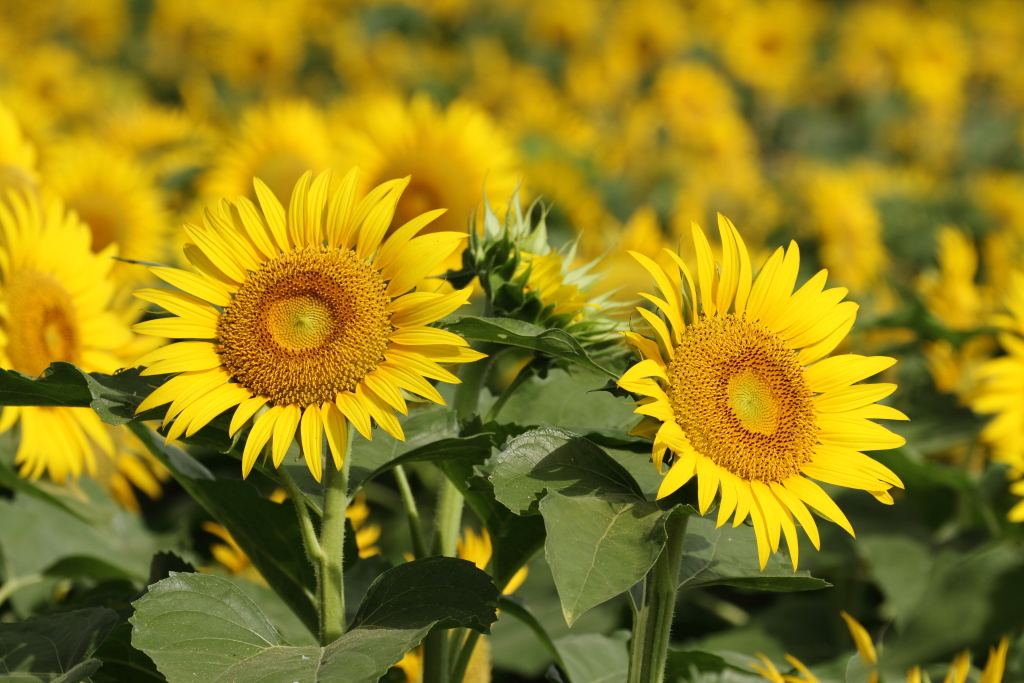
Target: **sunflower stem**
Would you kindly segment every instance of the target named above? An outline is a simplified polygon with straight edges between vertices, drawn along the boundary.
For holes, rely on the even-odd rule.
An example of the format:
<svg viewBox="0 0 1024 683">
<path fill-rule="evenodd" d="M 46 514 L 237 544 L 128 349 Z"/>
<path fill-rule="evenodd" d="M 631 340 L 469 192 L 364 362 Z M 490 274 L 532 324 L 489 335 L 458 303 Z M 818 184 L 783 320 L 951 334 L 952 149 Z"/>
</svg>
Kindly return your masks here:
<svg viewBox="0 0 1024 683">
<path fill-rule="evenodd" d="M 467 635 L 458 656 L 452 668 L 451 683 L 461 683 L 464 678 L 474 650 L 481 635 L 478 631 L 470 630 Z"/>
<path fill-rule="evenodd" d="M 345 457 L 340 471 L 329 465 L 324 468 L 324 503 L 320 539 L 323 552 L 321 567 L 321 586 L 319 606 L 320 622 L 320 644 L 326 646 L 344 634 L 346 624 L 343 573 L 346 510 L 348 506 L 348 484 L 352 445 L 355 429 L 350 427 L 348 431 L 348 441 Z"/>
<path fill-rule="evenodd" d="M 631 654 L 628 683 L 662 683 L 664 676 L 674 610 L 688 516 L 669 518 L 666 523 L 667 541 L 658 559 L 646 579 L 644 603 L 638 613 L 631 642 Z"/>
<path fill-rule="evenodd" d="M 320 578 L 319 574 L 323 556 L 323 550 L 317 537 L 316 531 L 308 509 L 305 495 L 301 492 L 289 473 L 286 467 L 282 467 L 277 470 L 282 483 L 294 505 L 299 523 L 300 531 L 307 560 L 312 564 L 317 577 L 318 596 L 320 591 Z"/>
<path fill-rule="evenodd" d="M 519 371 L 514 379 L 504 390 L 492 406 L 483 420 L 486 423 L 496 420 L 501 410 L 507 402 L 518 390 L 527 381 L 535 374 L 532 363 L 528 363 Z"/>
<path fill-rule="evenodd" d="M 406 474 L 402 465 L 397 465 L 393 470 L 395 475 L 406 512 L 413 546 L 414 557 L 418 559 L 427 557 L 427 550 L 423 535 L 418 508 Z"/>
</svg>

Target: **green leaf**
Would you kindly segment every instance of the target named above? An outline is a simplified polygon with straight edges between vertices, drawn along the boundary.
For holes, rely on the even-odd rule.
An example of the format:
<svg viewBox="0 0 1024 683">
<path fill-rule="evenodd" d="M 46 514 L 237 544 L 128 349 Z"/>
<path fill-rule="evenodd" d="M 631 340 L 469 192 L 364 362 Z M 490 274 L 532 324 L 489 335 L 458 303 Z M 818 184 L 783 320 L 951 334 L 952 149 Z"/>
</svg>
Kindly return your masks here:
<svg viewBox="0 0 1024 683">
<path fill-rule="evenodd" d="M 315 594 L 315 576 L 312 568 L 305 556 L 297 519 L 292 505 L 275 503 L 261 497 L 253 487 L 241 481 L 219 478 L 214 480 L 194 479 L 183 474 L 157 445 L 159 437 L 142 423 L 130 423 L 129 427 L 167 468 L 188 493 L 219 523 L 226 527 L 263 577 L 314 634 L 318 629 L 318 620 L 311 596 Z"/>
<path fill-rule="evenodd" d="M 95 658 L 103 663 L 102 671 L 93 676 L 93 683 L 115 682 L 154 683 L 165 681 L 164 676 L 158 672 L 154 663 L 150 657 L 131 645 L 132 625 L 126 622 L 114 628 L 94 653 Z"/>
<path fill-rule="evenodd" d="M 100 661 L 88 659 L 119 620 L 115 611 L 105 608 L 93 608 L 53 614 L 13 623 L 0 623 L 0 674 L 24 674 L 12 676 L 15 680 L 28 682 L 37 681 L 64 681 L 72 683 L 82 680 L 100 668 Z"/>
<path fill-rule="evenodd" d="M 421 628 L 431 623 L 436 628 L 468 627 L 488 635 L 490 624 L 496 620 L 496 610 L 499 593 L 489 575 L 479 569 L 471 562 L 455 558 L 433 556 L 402 564 L 383 573 L 370 585 L 353 621 L 352 628 Z"/>
<path fill-rule="evenodd" d="M 147 415 L 135 416 L 135 410 L 142 400 L 162 382 L 161 377 L 142 377 L 138 368 L 129 369 L 113 375 L 89 374 L 67 362 L 54 362 L 36 379 L 13 370 L 0 370 L 0 406 L 45 406 L 92 407 L 102 420 L 108 424 L 119 425 L 138 419 L 153 418 L 159 411 L 147 411 Z"/>
<path fill-rule="evenodd" d="M 469 465 L 481 464 L 490 457 L 492 441 L 490 434 L 479 434 L 470 437 L 441 439 L 407 451 L 380 465 L 373 471 L 361 479 L 360 485 L 399 465 L 415 462 L 459 461 Z"/>
<path fill-rule="evenodd" d="M 626 680 L 629 663 L 629 657 L 626 642 L 623 638 L 611 637 L 595 634 L 565 636 L 554 641 L 564 663 L 563 669 L 568 678 L 569 683 L 619 683 Z"/>
<path fill-rule="evenodd" d="M 367 596 L 378 608 L 370 611 L 379 617 L 355 626 L 327 648 L 288 646 L 252 601 L 234 585 L 220 577 L 198 574 L 177 574 L 151 587 L 149 593 L 134 603 L 132 643 L 151 657 L 169 683 L 193 683 L 197 681 L 249 683 L 253 681 L 289 683 L 300 680 L 315 683 L 369 683 L 375 681 L 421 641 L 424 635 L 439 622 L 460 622 L 440 605 L 428 607 L 432 616 L 442 618 L 431 620 L 425 613 L 405 614 L 387 608 L 407 603 Z M 418 626 L 397 626 L 414 621 Z M 452 558 L 433 558 L 457 562 Z"/>
<path fill-rule="evenodd" d="M 471 465 L 455 461 L 439 461 L 438 465 L 464 496 L 467 503 L 490 533 L 493 546 L 491 565 L 495 584 L 502 589 L 519 569 L 531 560 L 543 547 L 545 536 L 543 521 L 537 516 L 519 517 L 495 499 L 494 487 L 490 480 L 476 473 Z"/>
<path fill-rule="evenodd" d="M 75 579 L 81 577 L 88 577 L 98 581 L 121 579 L 132 581 L 138 581 L 137 575 L 105 560 L 91 556 L 75 555 L 62 558 L 43 571 L 43 575 L 50 577 Z"/>
<path fill-rule="evenodd" d="M 44 490 L 32 482 L 20 476 L 0 458 L 0 486 L 35 498 L 57 508 L 86 522 L 91 520 L 56 496 Z"/>
<path fill-rule="evenodd" d="M 697 650 L 679 650 L 670 648 L 666 662 L 665 681 L 700 680 L 692 673 L 720 673 L 727 669 L 749 673 L 749 669 L 735 667 L 718 654 Z"/>
<path fill-rule="evenodd" d="M 626 469 L 589 440 L 567 431 L 555 428 L 542 428 L 521 435 L 512 440 L 499 456 L 491 477 L 496 498 L 514 512 L 523 513 L 536 509 L 537 502 L 545 490 L 558 492 L 570 496 L 611 495 L 630 495 L 643 499 L 643 491 Z"/>
<path fill-rule="evenodd" d="M 644 577 L 654 564 L 666 541 L 665 521 L 672 511 L 660 509 L 656 502 L 625 498 L 571 497 L 551 492 L 539 504 L 547 532 L 545 555 L 554 577 L 566 622 L 570 625 L 587 610 L 626 591 Z"/>
<path fill-rule="evenodd" d="M 771 555 L 764 570 L 759 570 L 757 547 L 753 528 L 744 525 L 734 528 L 728 525 L 716 529 L 714 519 L 693 515 L 690 519 L 684 544 L 684 553 L 679 580 L 679 588 L 686 589 L 717 585 L 724 585 L 776 592 L 789 592 L 813 590 L 829 587 L 829 583 L 813 577 L 806 571 L 794 572 L 789 558 L 780 552 Z"/>
<path fill-rule="evenodd" d="M 594 361 L 572 335 L 560 329 L 539 327 L 522 321 L 506 318 L 487 318 L 451 315 L 438 322 L 438 326 L 460 335 L 469 340 L 491 342 L 529 349 L 560 358 L 611 377 L 617 377 L 617 374 L 603 367 Z"/>
<path fill-rule="evenodd" d="M 565 669 L 565 665 L 561 658 L 561 654 L 558 650 L 547 631 L 521 598 L 509 595 L 499 597 L 499 608 L 502 612 L 519 620 L 533 632 L 537 639 L 552 656 L 559 666 Z"/>
<path fill-rule="evenodd" d="M 400 418 L 406 438 L 403 442 L 390 436 L 379 429 L 374 432 L 372 441 L 356 438 L 353 447 L 353 453 L 350 468 L 350 489 L 357 489 L 369 478 L 379 472 L 387 469 L 387 465 L 408 452 L 444 439 L 451 439 L 459 436 L 459 430 L 454 411 L 446 408 L 436 408 L 422 411 L 415 411 L 407 418 Z"/>
</svg>

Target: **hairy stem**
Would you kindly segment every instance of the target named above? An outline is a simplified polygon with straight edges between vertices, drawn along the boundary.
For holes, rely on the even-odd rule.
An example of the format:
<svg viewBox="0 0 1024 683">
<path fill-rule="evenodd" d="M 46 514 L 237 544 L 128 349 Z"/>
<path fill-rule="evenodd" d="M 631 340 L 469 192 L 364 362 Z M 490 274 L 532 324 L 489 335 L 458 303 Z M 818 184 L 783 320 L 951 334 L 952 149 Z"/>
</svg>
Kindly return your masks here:
<svg viewBox="0 0 1024 683">
<path fill-rule="evenodd" d="M 294 505 L 298 519 L 302 541 L 307 559 L 313 567 L 316 578 L 317 588 L 316 600 L 318 604 L 322 601 L 321 597 L 322 591 L 321 567 L 323 559 L 323 550 L 317 537 L 316 531 L 310 515 L 305 496 L 299 489 L 285 467 L 281 467 L 277 470 L 282 483 Z"/>
<path fill-rule="evenodd" d="M 329 464 L 324 469 L 324 505 L 320 539 L 323 552 L 321 564 L 321 593 L 319 603 L 320 625 L 320 641 L 322 646 L 328 645 L 343 634 L 346 626 L 343 572 L 346 511 L 348 504 L 348 484 L 352 445 L 355 429 L 350 426 L 348 430 L 348 440 L 344 462 L 340 472 Z"/>
<path fill-rule="evenodd" d="M 631 656 L 628 683 L 663 683 L 678 585 L 678 579 L 683 553 L 683 544 L 686 532 L 688 516 L 668 518 L 666 523 L 667 541 L 657 561 L 647 577 L 644 604 L 638 613 L 631 642 Z"/>
</svg>

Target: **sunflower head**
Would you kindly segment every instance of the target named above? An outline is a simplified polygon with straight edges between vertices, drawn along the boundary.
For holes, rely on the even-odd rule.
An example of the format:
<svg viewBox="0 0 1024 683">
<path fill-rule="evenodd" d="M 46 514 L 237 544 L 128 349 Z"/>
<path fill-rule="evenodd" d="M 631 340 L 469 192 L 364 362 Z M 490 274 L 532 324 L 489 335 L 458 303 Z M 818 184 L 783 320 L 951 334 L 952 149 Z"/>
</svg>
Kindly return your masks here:
<svg viewBox="0 0 1024 683">
<path fill-rule="evenodd" d="M 520 320 L 542 327 L 563 329 L 571 334 L 591 353 L 617 353 L 621 318 L 617 317 L 622 305 L 611 301 L 611 292 L 594 297 L 588 293 L 605 275 L 593 272 L 598 260 L 576 266 L 578 239 L 558 250 L 549 246 L 546 218 L 548 212 L 538 198 L 523 212 L 517 191 L 512 197 L 503 221 L 499 219 L 485 198 L 482 229 L 471 232 L 469 248 L 463 252 L 463 269 L 449 273 L 450 282 L 460 287 L 478 277 L 486 294 L 492 315 Z"/>
<path fill-rule="evenodd" d="M 851 355 L 828 356 L 852 328 L 858 305 L 842 301 L 848 290 L 841 288 L 825 289 L 826 272 L 822 270 L 794 293 L 800 256 L 795 243 L 772 254 L 755 278 L 746 247 L 732 223 L 720 215 L 721 263 L 717 268 L 710 243 L 696 223 L 692 229 L 697 257 L 696 278 L 678 254 L 664 250 L 676 267 L 666 270 L 638 252 L 633 255 L 653 276 L 657 291 L 640 294 L 658 310 L 636 309 L 652 330 L 651 338 L 629 330 L 624 335 L 640 359 L 617 383 L 638 398 L 636 413 L 644 416 L 632 433 L 654 439 L 653 460 L 660 472 L 665 462 L 672 463 L 660 486 L 659 497 L 668 496 L 696 475 L 700 513 L 705 514 L 719 493 L 718 525 L 732 517 L 736 527 L 750 516 L 756 533 L 761 567 L 779 546 L 780 534 L 785 534 L 795 568 L 799 556 L 795 525 L 801 525 L 816 547 L 820 538 L 810 508 L 854 533 L 843 512 L 814 480 L 869 492 L 882 502 L 892 503 L 888 488 L 903 485 L 895 474 L 860 451 L 899 447 L 905 440 L 870 420 L 907 418 L 895 409 L 874 403 L 895 391 L 893 384 L 866 385 L 857 383 L 893 365 L 894 359 Z"/>
<path fill-rule="evenodd" d="M 243 474 L 247 475 L 271 439 L 274 465 L 279 466 L 298 431 L 305 462 L 319 481 L 322 470 L 322 437 L 325 432 L 335 465 L 340 467 L 346 452 L 349 422 L 368 440 L 373 422 L 398 439 L 405 438 L 394 411 L 407 413 L 405 390 L 441 404 L 443 400 L 429 380 L 459 382 L 442 364 L 469 362 L 481 357 L 459 336 L 428 326 L 467 302 L 469 289 L 445 295 L 419 287 L 423 278 L 439 266 L 466 239 L 463 233 L 443 232 L 417 236 L 443 209 L 416 216 L 385 237 L 408 178 L 382 183 L 356 202 L 358 169 L 351 169 L 331 191 L 331 170 L 299 177 L 287 210 L 262 180 L 253 182 L 259 207 L 243 195 L 206 209 L 203 225 L 185 225 L 189 241 L 183 250 L 193 269 L 153 268 L 154 274 L 180 290 L 142 289 L 135 295 L 173 314 L 136 325 L 138 332 L 180 340 L 140 358 L 145 374 L 174 374 L 139 406 L 139 411 L 170 403 L 164 421 L 168 439 L 192 435 L 225 410 L 235 410 L 228 430 L 232 435 L 255 418 L 243 452 Z"/>
</svg>

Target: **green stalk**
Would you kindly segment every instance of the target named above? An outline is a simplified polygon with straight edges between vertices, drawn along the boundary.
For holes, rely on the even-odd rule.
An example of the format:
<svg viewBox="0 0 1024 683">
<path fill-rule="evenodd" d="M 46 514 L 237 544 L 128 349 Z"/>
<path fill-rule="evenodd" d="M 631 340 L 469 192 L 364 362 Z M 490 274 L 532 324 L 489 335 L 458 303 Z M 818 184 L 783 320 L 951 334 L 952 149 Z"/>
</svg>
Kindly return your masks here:
<svg viewBox="0 0 1024 683">
<path fill-rule="evenodd" d="M 514 379 L 505 389 L 492 406 L 482 422 L 487 423 L 496 420 L 499 413 L 509 399 L 515 394 L 518 389 L 534 375 L 534 371 L 532 363 L 528 363 L 519 371 Z"/>
<path fill-rule="evenodd" d="M 670 518 L 666 523 L 667 539 L 664 549 L 647 577 L 644 604 L 638 613 L 631 642 L 631 656 L 628 683 L 663 683 L 678 585 L 678 579 L 683 553 L 683 544 L 686 532 L 688 516 Z"/>
<path fill-rule="evenodd" d="M 316 580 L 316 599 L 318 606 L 322 601 L 322 583 L 321 568 L 323 561 L 323 550 L 317 537 L 316 531 L 308 509 L 305 496 L 299 489 L 290 475 L 286 467 L 281 467 L 277 470 L 282 483 L 294 505 L 298 519 L 302 541 L 307 559 L 313 567 Z"/>
<path fill-rule="evenodd" d="M 426 557 L 427 553 L 426 545 L 423 537 L 418 508 L 406 474 L 402 465 L 398 465 L 393 469 L 397 481 L 406 512 L 413 546 L 414 556 L 418 559 Z"/>
<path fill-rule="evenodd" d="M 325 646 L 338 639 L 345 631 L 346 624 L 343 573 L 346 510 L 349 502 L 347 493 L 352 446 L 355 429 L 349 425 L 347 449 L 341 471 L 336 470 L 331 462 L 324 469 L 324 504 L 320 538 L 323 555 L 321 563 L 321 593 L 319 603 L 320 625 L 320 644 Z"/>
<path fill-rule="evenodd" d="M 451 683 L 461 683 L 465 675 L 476 645 L 481 635 L 478 631 L 470 630 L 463 644 L 458 657 L 452 668 Z"/>
<path fill-rule="evenodd" d="M 461 529 L 461 525 L 464 497 L 458 489 L 447 477 L 443 477 L 441 481 L 435 521 L 434 554 L 450 557 L 457 557 L 457 542 Z"/>
</svg>

